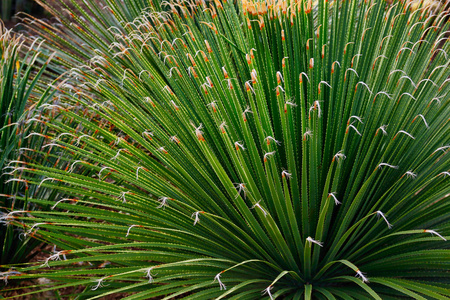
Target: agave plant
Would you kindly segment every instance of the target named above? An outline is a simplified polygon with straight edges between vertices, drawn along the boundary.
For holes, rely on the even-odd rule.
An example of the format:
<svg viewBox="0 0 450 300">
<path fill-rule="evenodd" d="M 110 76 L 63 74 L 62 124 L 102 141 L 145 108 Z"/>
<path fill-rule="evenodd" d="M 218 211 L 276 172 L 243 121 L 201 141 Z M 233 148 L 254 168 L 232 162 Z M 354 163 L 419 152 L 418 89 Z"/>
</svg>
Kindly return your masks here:
<svg viewBox="0 0 450 300">
<path fill-rule="evenodd" d="M 86 286 L 81 298 L 107 297 L 116 293 L 130 293 L 126 299 L 146 299 L 155 297 L 197 299 L 257 299 L 264 298 L 313 299 L 449 299 L 448 267 L 450 262 L 447 239 L 449 235 L 449 99 L 448 23 L 446 12 L 423 7 L 411 12 L 409 2 L 321 1 L 315 6 L 309 1 L 266 1 L 162 2 L 165 12 L 151 2 L 110 1 L 102 11 L 90 0 L 76 12 L 67 7 L 68 14 L 57 16 L 68 31 L 67 36 L 54 36 L 66 50 L 60 54 L 67 67 L 79 60 L 57 87 L 60 98 L 72 106 L 59 108 L 60 115 L 47 124 L 49 145 L 66 151 L 55 168 L 24 161 L 26 184 L 54 189 L 61 196 L 56 202 L 43 196 L 27 200 L 48 208 L 25 215 L 18 211 L 12 222 L 27 227 L 26 233 L 55 244 L 54 252 L 38 266 L 20 268 L 20 278 L 46 277 L 55 281 L 46 290 L 72 286 Z M 81 49 L 70 45 L 71 41 L 86 45 Z"/>
</svg>

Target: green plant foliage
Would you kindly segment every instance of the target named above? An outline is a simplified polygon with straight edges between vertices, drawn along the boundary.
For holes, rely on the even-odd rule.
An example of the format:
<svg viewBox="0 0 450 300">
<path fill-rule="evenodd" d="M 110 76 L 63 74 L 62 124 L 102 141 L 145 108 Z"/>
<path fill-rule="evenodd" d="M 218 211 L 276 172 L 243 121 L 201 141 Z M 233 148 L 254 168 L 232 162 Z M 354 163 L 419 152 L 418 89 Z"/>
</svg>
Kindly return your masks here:
<svg viewBox="0 0 450 300">
<path fill-rule="evenodd" d="M 1 10 L 1 16 L 3 20 L 9 20 L 11 15 L 11 12 L 12 0 L 4 0 L 6 1 L 2 1 Z"/>
<path fill-rule="evenodd" d="M 55 244 L 55 250 L 41 265 L 22 268 L 20 278 L 47 277 L 55 283 L 47 289 L 81 285 L 87 287 L 79 298 L 99 298 L 118 293 L 130 293 L 126 299 L 146 299 L 156 297 L 196 299 L 301 299 L 449 299 L 449 194 L 450 88 L 446 13 L 422 7 L 412 12 L 406 2 L 332 1 L 319 3 L 288 1 L 232 1 L 161 3 L 170 12 L 162 12 L 149 1 L 110 1 L 103 9 L 90 0 L 76 10 L 70 8 L 58 17 L 70 32 L 57 37 L 61 59 L 67 67 L 80 60 L 57 87 L 61 99 L 70 106 L 60 106 L 60 116 L 47 123 L 50 144 L 66 151 L 56 168 L 27 162 L 27 173 L 43 179 L 27 178 L 28 183 L 59 191 L 57 202 L 39 196 L 28 200 L 49 209 L 26 215 L 18 213 L 16 222 L 28 227 L 26 233 Z M 70 43 L 86 44 L 80 49 Z"/>
<path fill-rule="evenodd" d="M 39 191 L 34 188 L 30 190 L 22 188 L 18 182 L 21 178 L 12 178 L 22 173 L 22 169 L 13 160 L 24 160 L 42 164 L 46 164 L 45 158 L 27 150 L 43 147 L 44 138 L 33 134 L 29 138 L 25 139 L 28 134 L 44 129 L 41 125 L 32 122 L 31 116 L 46 103 L 53 93 L 39 81 L 43 74 L 49 61 L 42 65 L 36 63 L 40 54 L 36 45 L 24 51 L 24 37 L 18 36 L 4 28 L 0 22 L 0 54 L 1 58 L 0 65 L 0 168 L 2 174 L 0 188 L 0 210 L 1 214 L 0 221 L 7 226 L 1 226 L 0 237 L 0 264 L 10 264 L 24 262 L 29 254 L 38 244 L 38 240 L 23 239 L 19 238 L 20 233 L 17 228 L 9 225 L 11 220 L 6 217 L 10 212 L 18 210 L 32 209 L 33 205 L 28 206 L 26 202 L 15 202 L 15 193 L 25 197 Z M 38 192 L 43 195 L 43 190 Z"/>
</svg>

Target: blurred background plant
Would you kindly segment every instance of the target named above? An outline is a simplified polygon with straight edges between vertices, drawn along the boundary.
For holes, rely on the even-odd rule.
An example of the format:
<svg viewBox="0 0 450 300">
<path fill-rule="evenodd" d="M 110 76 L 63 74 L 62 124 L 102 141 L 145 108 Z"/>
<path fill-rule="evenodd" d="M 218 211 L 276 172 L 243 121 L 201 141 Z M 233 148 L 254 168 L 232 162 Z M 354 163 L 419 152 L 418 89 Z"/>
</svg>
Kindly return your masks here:
<svg viewBox="0 0 450 300">
<path fill-rule="evenodd" d="M 43 10 L 41 6 L 40 6 L 33 0 L 1 0 L 0 11 L 1 18 L 7 25 L 9 27 L 15 24 L 14 19 L 14 15 L 20 12 L 24 12 L 32 14 L 37 17 L 42 17 Z"/>
<path fill-rule="evenodd" d="M 26 214 L 18 210 L 12 223 L 26 227 L 25 233 L 56 246 L 42 263 L 20 268 L 20 278 L 49 277 L 53 283 L 37 286 L 49 290 L 73 286 L 85 287 L 80 299 L 106 297 L 119 293 L 129 293 L 128 299 L 163 297 L 253 299 L 283 297 L 287 299 L 351 299 L 448 298 L 449 232 L 449 121 L 449 51 L 447 11 L 424 5 L 411 9 L 413 3 L 399 2 L 389 6 L 382 2 L 322 2 L 255 1 L 173 2 L 109 0 L 102 6 L 87 0 L 80 6 L 76 1 L 60 2 L 64 10 L 42 0 L 58 21 L 52 24 L 26 17 L 22 19 L 38 43 L 44 39 L 53 42 L 42 45 L 43 57 L 57 51 L 52 70 L 66 74 L 56 87 L 58 117 L 46 121 L 45 146 L 66 150 L 51 167 L 37 162 L 17 162 L 14 174 L 23 170 L 27 186 L 52 190 L 53 196 L 15 194 L 17 199 L 43 208 Z"/>
</svg>

